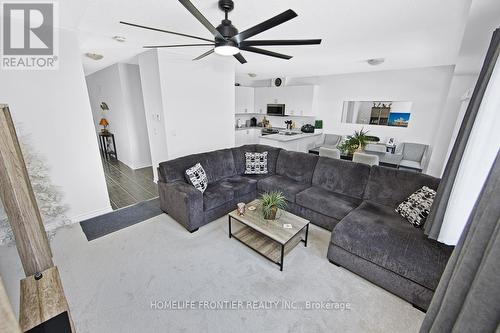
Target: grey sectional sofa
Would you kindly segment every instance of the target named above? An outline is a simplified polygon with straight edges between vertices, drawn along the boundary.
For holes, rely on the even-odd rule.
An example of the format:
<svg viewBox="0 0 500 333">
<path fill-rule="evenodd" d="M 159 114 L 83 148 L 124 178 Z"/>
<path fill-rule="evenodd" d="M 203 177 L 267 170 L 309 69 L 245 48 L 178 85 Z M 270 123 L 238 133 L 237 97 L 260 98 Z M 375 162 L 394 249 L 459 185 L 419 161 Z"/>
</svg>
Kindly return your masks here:
<svg viewBox="0 0 500 333">
<path fill-rule="evenodd" d="M 445 266 L 453 248 L 428 239 L 420 229 L 415 228 L 394 211 L 397 205 L 415 191 L 425 185 L 436 190 L 439 182 L 436 178 L 407 171 L 367 165 L 259 145 L 247 145 L 239 147 L 192 155 L 161 163 L 158 170 L 161 208 L 191 232 L 233 210 L 237 202 L 248 202 L 256 198 L 259 193 L 274 190 L 282 191 L 288 202 L 288 210 L 332 232 L 327 258 L 333 263 L 346 268 L 401 297 L 421 309 L 427 309 Z M 259 152 L 268 151 L 268 175 L 245 175 L 245 152 Z M 200 161 L 207 174 L 209 185 L 203 194 L 187 183 L 184 176 L 184 171 Z"/>
</svg>

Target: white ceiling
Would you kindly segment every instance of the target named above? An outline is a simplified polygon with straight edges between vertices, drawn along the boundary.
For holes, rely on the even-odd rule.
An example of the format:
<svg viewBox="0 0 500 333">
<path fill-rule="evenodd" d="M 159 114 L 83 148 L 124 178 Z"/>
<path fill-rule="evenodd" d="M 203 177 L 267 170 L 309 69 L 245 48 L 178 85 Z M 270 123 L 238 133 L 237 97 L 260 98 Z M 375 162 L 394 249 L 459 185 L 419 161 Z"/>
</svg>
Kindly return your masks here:
<svg viewBox="0 0 500 333">
<path fill-rule="evenodd" d="M 260 79 L 276 76 L 306 76 L 455 64 L 457 59 L 470 7 L 470 0 L 318 0 L 314 1 L 306 0 L 259 0 L 245 1 L 235 0 L 235 10 L 229 14 L 234 25 L 242 31 L 290 8 L 297 12 L 297 18 L 256 36 L 251 39 L 274 39 L 323 38 L 323 44 L 316 46 L 286 46 L 266 47 L 267 49 L 293 55 L 289 61 L 243 52 L 249 63 L 241 65 L 234 60 L 237 74 L 256 73 Z M 92 52 L 104 54 L 104 59 L 99 61 L 84 58 L 84 70 L 88 74 L 117 62 L 133 61 L 134 56 L 143 51 L 142 46 L 149 44 L 182 44 L 197 43 L 197 40 L 120 25 L 119 20 L 210 38 L 210 34 L 177 0 L 66 0 L 61 3 L 61 25 L 78 30 L 82 52 Z M 224 14 L 217 8 L 217 0 L 191 0 L 214 25 L 218 25 Z M 163 50 L 190 59 L 207 51 L 206 46 Z M 378 66 L 370 66 L 365 63 L 365 59 L 384 57 L 387 62 Z M 128 42 L 120 43 L 110 38 L 116 35 L 125 36 Z M 478 2 L 499 2 L 496 0 L 474 0 Z M 473 40 L 475 31 L 470 31 Z"/>
</svg>

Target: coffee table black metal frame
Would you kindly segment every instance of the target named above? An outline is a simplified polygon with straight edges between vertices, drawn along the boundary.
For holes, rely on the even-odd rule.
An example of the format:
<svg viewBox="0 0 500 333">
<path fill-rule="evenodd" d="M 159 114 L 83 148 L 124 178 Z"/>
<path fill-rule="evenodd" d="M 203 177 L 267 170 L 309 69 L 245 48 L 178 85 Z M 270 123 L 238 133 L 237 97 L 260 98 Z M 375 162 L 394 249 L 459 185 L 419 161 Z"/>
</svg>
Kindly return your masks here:
<svg viewBox="0 0 500 333">
<path fill-rule="evenodd" d="M 261 232 L 255 229 L 250 225 L 239 219 L 235 218 L 230 215 L 228 215 L 229 234 L 229 238 L 233 238 L 237 240 L 259 254 L 280 267 L 280 271 L 283 271 L 284 258 L 284 254 L 285 246 L 298 234 L 302 233 L 305 228 L 305 239 L 300 240 L 304 243 L 304 247 L 307 247 L 308 236 L 309 224 L 311 223 L 308 223 L 286 242 L 283 244 L 275 240 Z M 281 257 L 279 263 L 273 260 L 257 250 L 252 247 L 240 239 L 232 233 L 232 227 L 231 222 L 233 218 L 240 223 L 241 223 L 264 236 L 281 245 Z"/>
</svg>

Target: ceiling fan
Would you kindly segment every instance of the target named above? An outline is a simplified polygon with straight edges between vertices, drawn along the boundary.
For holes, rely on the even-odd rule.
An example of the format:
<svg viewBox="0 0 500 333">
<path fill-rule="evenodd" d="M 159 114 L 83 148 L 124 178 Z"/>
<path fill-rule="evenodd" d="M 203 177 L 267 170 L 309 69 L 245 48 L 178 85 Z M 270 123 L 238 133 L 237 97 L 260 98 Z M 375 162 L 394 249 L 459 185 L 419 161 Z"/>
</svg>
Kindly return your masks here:
<svg viewBox="0 0 500 333">
<path fill-rule="evenodd" d="M 233 56 L 242 64 L 247 62 L 239 51 L 245 51 L 288 60 L 292 58 L 291 56 L 262 49 L 254 46 L 301 45 L 306 45 L 321 44 L 321 39 L 279 40 L 247 40 L 256 35 L 290 20 L 298 16 L 294 11 L 290 9 L 242 32 L 238 32 L 236 28 L 228 18 L 228 13 L 234 9 L 234 2 L 231 0 L 218 0 L 218 8 L 225 12 L 225 17 L 219 26 L 215 27 L 209 22 L 189 0 L 178 0 L 197 20 L 211 32 L 214 38 L 213 40 L 191 35 L 145 26 L 127 22 L 119 21 L 123 24 L 135 27 L 177 35 L 200 40 L 211 43 L 176 45 L 160 45 L 144 46 L 144 48 L 165 48 L 180 47 L 203 46 L 213 46 L 213 48 L 192 60 L 199 60 L 215 52 L 215 53 L 226 56 Z"/>
</svg>

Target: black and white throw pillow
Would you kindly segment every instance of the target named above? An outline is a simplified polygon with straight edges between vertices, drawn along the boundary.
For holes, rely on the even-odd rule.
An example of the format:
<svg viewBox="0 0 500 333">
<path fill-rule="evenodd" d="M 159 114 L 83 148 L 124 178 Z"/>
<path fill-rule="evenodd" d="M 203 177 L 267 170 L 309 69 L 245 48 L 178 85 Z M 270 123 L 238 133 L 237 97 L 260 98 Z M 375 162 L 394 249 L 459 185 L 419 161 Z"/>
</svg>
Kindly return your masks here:
<svg viewBox="0 0 500 333">
<path fill-rule="evenodd" d="M 192 167 L 187 169 L 185 172 L 186 178 L 190 184 L 191 184 L 197 189 L 203 193 L 206 189 L 208 184 L 208 181 L 206 173 L 200 163 L 198 163 Z"/>
<path fill-rule="evenodd" d="M 397 207 L 396 211 L 410 223 L 416 227 L 420 227 L 423 226 L 429 213 L 431 207 L 436 194 L 436 191 L 425 186 L 424 186 L 412 194 Z"/>
<path fill-rule="evenodd" d="M 267 159 L 268 151 L 260 153 L 252 152 L 246 152 L 245 155 L 246 161 L 246 165 L 245 174 L 266 174 L 268 173 L 267 164 Z"/>
</svg>

